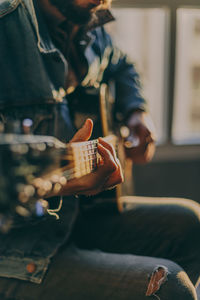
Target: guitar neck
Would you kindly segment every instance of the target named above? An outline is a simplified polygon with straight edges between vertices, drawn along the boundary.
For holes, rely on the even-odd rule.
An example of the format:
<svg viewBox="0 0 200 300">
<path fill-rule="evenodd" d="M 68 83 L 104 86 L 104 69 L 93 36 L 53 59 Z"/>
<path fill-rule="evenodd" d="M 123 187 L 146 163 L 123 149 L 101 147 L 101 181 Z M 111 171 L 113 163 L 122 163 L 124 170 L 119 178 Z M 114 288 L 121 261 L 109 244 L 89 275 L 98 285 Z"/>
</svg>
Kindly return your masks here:
<svg viewBox="0 0 200 300">
<path fill-rule="evenodd" d="M 98 139 L 94 139 L 96 140 L 92 140 L 84 142 L 79 142 L 67 144 L 65 145 L 66 149 L 65 154 L 60 157 L 61 165 L 63 165 L 59 168 L 52 170 L 51 174 L 47 174 L 46 178 L 58 175 L 66 178 L 67 181 L 72 179 L 79 178 L 92 172 L 96 170 L 100 158 L 97 147 L 98 143 Z M 104 138 L 104 140 L 110 143 L 116 148 L 116 136 L 111 135 Z"/>
<path fill-rule="evenodd" d="M 62 158 L 65 162 L 65 160 L 69 163 L 60 169 L 60 173 L 68 180 L 81 177 L 94 171 L 97 167 L 99 158 L 97 148 L 98 142 L 97 138 L 96 140 L 92 140 L 90 141 L 77 143 L 67 144 L 66 147 L 66 154 L 67 155 Z"/>
<path fill-rule="evenodd" d="M 0 175 L 2 179 L 0 182 L 0 205 L 1 211 L 8 212 L 16 208 L 17 213 L 24 216 L 35 212 L 37 202 L 49 196 L 57 194 L 68 181 L 77 178 L 81 177 L 95 171 L 97 169 L 100 157 L 98 153 L 98 140 L 93 140 L 84 142 L 64 144 L 55 138 L 47 136 L 20 135 L 0 134 Z M 105 139 L 114 144 L 115 139 L 112 136 Z"/>
</svg>

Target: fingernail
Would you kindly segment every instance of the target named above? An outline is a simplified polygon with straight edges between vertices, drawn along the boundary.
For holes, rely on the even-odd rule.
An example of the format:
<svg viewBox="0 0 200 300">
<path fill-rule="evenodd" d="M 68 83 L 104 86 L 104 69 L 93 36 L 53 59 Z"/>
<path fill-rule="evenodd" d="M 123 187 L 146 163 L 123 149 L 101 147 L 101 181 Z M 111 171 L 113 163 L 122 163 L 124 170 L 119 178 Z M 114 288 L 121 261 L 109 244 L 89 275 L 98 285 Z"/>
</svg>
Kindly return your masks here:
<svg viewBox="0 0 200 300">
<path fill-rule="evenodd" d="M 88 126 L 90 122 L 91 124 L 92 122 L 92 120 L 91 119 L 87 119 L 85 122 L 85 125 L 83 126 Z"/>
</svg>

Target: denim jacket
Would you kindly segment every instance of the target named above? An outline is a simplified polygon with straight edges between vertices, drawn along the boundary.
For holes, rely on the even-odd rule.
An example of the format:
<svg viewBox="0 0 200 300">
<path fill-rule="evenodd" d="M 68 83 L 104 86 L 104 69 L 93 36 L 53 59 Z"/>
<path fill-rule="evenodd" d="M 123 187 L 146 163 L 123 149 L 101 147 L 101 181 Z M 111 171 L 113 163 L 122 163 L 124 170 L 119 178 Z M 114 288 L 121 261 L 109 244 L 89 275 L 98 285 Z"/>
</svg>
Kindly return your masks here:
<svg viewBox="0 0 200 300">
<path fill-rule="evenodd" d="M 54 45 L 43 20 L 37 7 L 36 1 L 30 0 L 0 0 L 0 7 L 0 120 L 6 124 L 12 120 L 22 120 L 27 117 L 33 119 L 33 133 L 38 134 L 53 135 L 63 141 L 68 141 L 75 132 L 71 122 L 65 92 L 65 81 L 67 74 L 67 63 L 61 51 Z M 51 258 L 62 244 L 67 241 L 78 211 L 78 205 L 76 197 L 67 197 L 63 202 L 63 206 L 59 213 L 59 220 L 49 214 L 34 222 L 23 221 L 20 227 L 13 228 L 6 234 L 0 234 L 0 276 L 15 278 L 40 283 L 48 267 Z M 138 76 L 133 66 L 121 52 L 113 47 L 111 40 L 102 27 L 98 27 L 98 21 L 95 27 L 89 28 L 87 34 L 79 42 L 88 64 L 88 73 L 81 83 L 82 87 L 86 89 L 114 77 L 117 82 L 117 109 L 124 114 L 135 108 L 145 109 L 145 102 L 140 93 L 140 86 L 138 82 Z"/>
<path fill-rule="evenodd" d="M 27 118 L 33 119 L 33 133 L 38 134 L 53 135 L 64 141 L 69 140 L 73 134 L 74 130 L 70 120 L 69 113 L 66 100 L 63 97 L 64 82 L 67 71 L 67 63 L 60 51 L 52 43 L 47 30 L 43 21 L 33 4 L 32 0 L 4 0 L 0 2 L 0 76 L 0 119 L 6 124 L 12 121 Z M 76 197 L 65 197 L 61 211 L 59 213 L 59 220 L 54 216 L 49 215 L 38 218 L 30 222 L 22 219 L 20 226 L 12 228 L 7 234 L 0 233 L 0 276 L 32 281 L 36 283 L 40 283 L 45 273 L 50 262 L 51 257 L 55 254 L 60 245 L 67 241 L 69 235 L 78 210 L 78 205 Z M 59 204 L 59 200 L 53 203 L 54 209 Z"/>
</svg>

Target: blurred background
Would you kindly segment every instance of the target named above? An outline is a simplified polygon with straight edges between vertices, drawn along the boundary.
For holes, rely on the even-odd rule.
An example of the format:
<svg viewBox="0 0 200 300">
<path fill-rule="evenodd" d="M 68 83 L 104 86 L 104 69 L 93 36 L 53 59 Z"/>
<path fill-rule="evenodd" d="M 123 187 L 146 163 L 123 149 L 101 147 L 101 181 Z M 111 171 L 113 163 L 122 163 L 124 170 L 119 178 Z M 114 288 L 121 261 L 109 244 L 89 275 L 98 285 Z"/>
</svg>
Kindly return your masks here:
<svg viewBox="0 0 200 300">
<path fill-rule="evenodd" d="M 153 161 L 146 166 L 133 165 L 134 185 L 134 194 L 144 196 L 162 196 L 190 198 L 200 202 L 200 1 L 194 0 L 114 0 L 112 12 L 117 21 L 107 25 L 107 30 L 111 33 L 116 45 L 126 52 L 134 63 L 141 76 L 144 94 L 149 104 L 149 108 L 157 130 L 157 150 Z"/>
</svg>

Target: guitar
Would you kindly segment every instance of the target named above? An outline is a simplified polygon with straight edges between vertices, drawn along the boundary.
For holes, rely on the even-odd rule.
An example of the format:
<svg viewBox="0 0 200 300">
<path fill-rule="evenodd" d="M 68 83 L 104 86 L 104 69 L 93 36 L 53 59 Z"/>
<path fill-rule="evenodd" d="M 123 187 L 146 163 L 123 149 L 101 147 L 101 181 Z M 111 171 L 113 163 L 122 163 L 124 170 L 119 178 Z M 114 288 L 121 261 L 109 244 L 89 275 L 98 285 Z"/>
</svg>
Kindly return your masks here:
<svg viewBox="0 0 200 300">
<path fill-rule="evenodd" d="M 26 217 L 43 214 L 48 208 L 48 203 L 44 198 L 53 192 L 56 193 L 71 179 L 79 178 L 96 170 L 100 157 L 97 150 L 98 139 L 89 141 L 64 144 L 54 137 L 48 136 L 12 134 L 0 134 L 0 174 L 1 178 L 0 183 L 0 229 L 5 224 L 5 228 L 10 225 L 9 213 L 13 212 L 21 216 Z M 115 146 L 116 141 L 114 136 L 108 136 L 105 140 L 111 143 Z"/>
<path fill-rule="evenodd" d="M 98 140 L 96 139 L 84 142 L 66 144 L 53 137 L 27 134 L 0 134 L 0 174 L 1 178 L 0 183 L 0 230 L 5 231 L 9 229 L 11 212 L 24 217 L 44 214 L 48 209 L 48 203 L 44 198 L 53 192 L 58 192 L 69 180 L 83 176 L 96 170 L 99 160 L 97 149 Z M 112 143 L 116 150 L 116 145 L 122 144 L 117 148 L 118 154 L 123 153 L 124 143 L 119 143 L 118 137 L 113 135 L 109 125 L 112 121 L 108 113 L 111 109 L 107 106 L 112 105 L 113 101 L 110 95 L 107 85 L 101 85 L 99 96 L 101 122 L 102 126 L 102 133 L 106 141 Z M 122 188 L 118 185 L 115 189 L 109 190 L 102 193 L 97 197 L 103 197 L 106 201 L 112 199 L 118 211 L 122 211 L 122 206 L 120 198 Z M 132 181 L 131 177 L 133 165 L 129 164 L 129 177 L 125 175 L 126 183 L 130 181 L 130 185 L 132 185 Z M 122 157 L 121 162 L 126 170 L 127 160 Z"/>
</svg>

